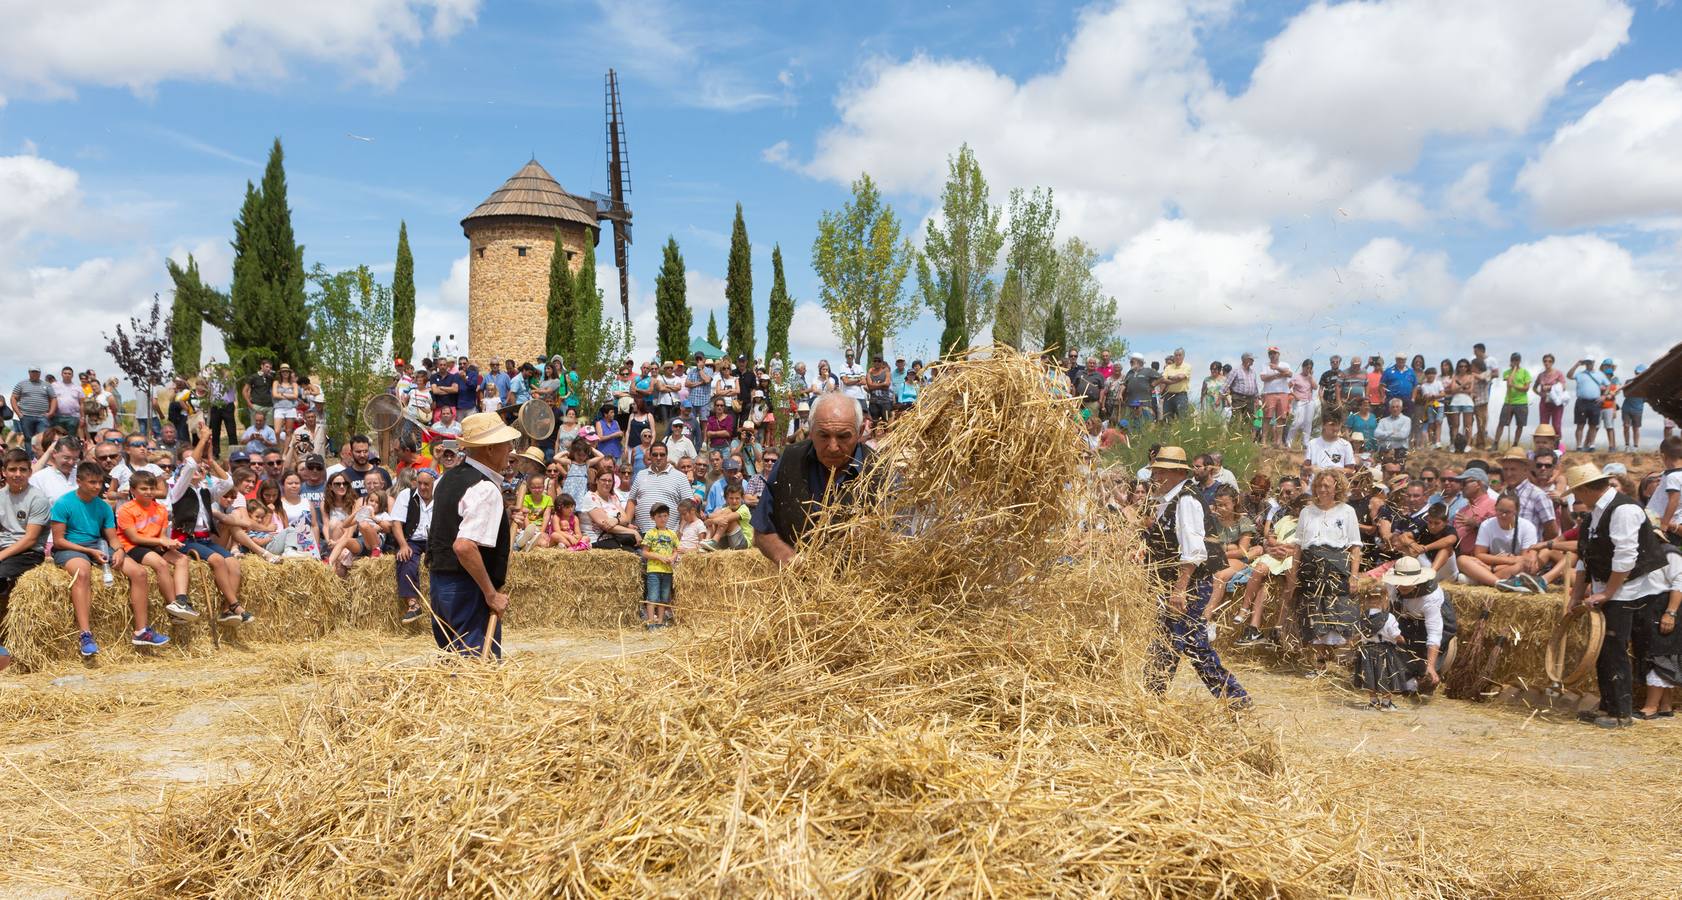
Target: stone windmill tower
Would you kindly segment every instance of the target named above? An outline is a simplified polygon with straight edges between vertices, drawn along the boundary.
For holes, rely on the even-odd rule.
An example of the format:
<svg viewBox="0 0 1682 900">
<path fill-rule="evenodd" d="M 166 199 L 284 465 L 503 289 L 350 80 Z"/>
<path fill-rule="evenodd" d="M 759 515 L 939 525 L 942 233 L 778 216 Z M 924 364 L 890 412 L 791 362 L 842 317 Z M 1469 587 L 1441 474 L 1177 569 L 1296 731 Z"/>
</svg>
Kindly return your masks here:
<svg viewBox="0 0 1682 900">
<path fill-rule="evenodd" d="M 564 252 L 574 274 L 582 266 L 585 243 L 599 240 L 597 203 L 569 193 L 533 158 L 460 222 L 470 243 L 468 352 L 473 361 L 512 359 L 523 362 L 542 356 L 545 348 L 549 267 L 554 252 Z M 560 246 L 554 240 L 559 228 Z"/>
</svg>

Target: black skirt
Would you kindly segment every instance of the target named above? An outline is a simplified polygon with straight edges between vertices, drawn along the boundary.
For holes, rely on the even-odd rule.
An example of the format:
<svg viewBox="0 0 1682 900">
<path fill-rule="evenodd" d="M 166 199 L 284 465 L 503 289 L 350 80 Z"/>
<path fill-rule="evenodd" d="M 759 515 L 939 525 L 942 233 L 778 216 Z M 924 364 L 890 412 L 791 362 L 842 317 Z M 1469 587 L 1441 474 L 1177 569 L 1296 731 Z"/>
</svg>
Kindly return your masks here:
<svg viewBox="0 0 1682 900">
<path fill-rule="evenodd" d="M 1313 546 L 1302 549 L 1301 568 L 1298 581 L 1299 611 L 1304 642 L 1312 642 L 1335 634 L 1347 641 L 1354 633 L 1357 617 L 1355 604 L 1349 593 L 1350 559 L 1347 549 L 1322 546 Z"/>
<path fill-rule="evenodd" d="M 1662 616 L 1669 603 L 1667 594 L 1659 594 L 1647 607 L 1637 627 L 1646 627 L 1648 631 L 1648 653 L 1646 662 L 1651 671 L 1674 686 L 1682 686 L 1682 627 L 1676 627 L 1667 635 L 1661 633 L 1659 628 Z"/>
<path fill-rule="evenodd" d="M 1409 675 L 1408 667 L 1399 646 L 1395 643 L 1380 636 L 1390 614 L 1386 610 L 1370 611 L 1356 621 L 1356 632 L 1360 639 L 1353 663 L 1353 683 L 1356 688 L 1385 693 L 1399 693 L 1404 692 Z"/>
</svg>

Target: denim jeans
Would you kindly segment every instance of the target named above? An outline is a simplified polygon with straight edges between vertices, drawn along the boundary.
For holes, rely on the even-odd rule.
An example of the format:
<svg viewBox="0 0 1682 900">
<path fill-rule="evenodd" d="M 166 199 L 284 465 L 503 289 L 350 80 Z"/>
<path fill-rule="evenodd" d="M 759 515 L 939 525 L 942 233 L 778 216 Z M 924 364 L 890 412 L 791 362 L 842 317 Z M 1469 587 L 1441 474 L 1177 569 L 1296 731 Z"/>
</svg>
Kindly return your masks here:
<svg viewBox="0 0 1682 900">
<path fill-rule="evenodd" d="M 25 439 L 25 447 L 34 457 L 33 441 L 35 437 L 49 428 L 49 418 L 42 416 L 23 416 L 18 417 L 20 431 Z"/>
</svg>

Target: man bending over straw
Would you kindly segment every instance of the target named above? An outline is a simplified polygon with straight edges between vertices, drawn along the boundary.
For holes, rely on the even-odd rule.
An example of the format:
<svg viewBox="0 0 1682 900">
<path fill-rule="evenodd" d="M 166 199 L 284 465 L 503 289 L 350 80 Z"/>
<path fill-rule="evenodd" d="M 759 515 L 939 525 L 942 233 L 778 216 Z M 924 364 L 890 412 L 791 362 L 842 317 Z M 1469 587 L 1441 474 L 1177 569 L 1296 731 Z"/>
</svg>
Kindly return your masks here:
<svg viewBox="0 0 1682 900">
<path fill-rule="evenodd" d="M 1163 446 L 1149 465 L 1153 490 L 1160 499 L 1154 518 L 1144 535 L 1146 558 L 1154 583 L 1162 595 L 1161 632 L 1150 645 L 1145 684 L 1154 693 L 1163 694 L 1172 680 L 1182 654 L 1190 659 L 1200 679 L 1216 697 L 1227 699 L 1234 708 L 1247 708 L 1252 704 L 1239 682 L 1226 670 L 1209 642 L 1205 613 L 1211 597 L 1213 574 L 1225 555 L 1217 543 L 1212 554 L 1207 539 L 1210 515 L 1188 477 L 1189 468 L 1183 448 Z"/>
<path fill-rule="evenodd" d="M 863 413 L 856 401 L 841 392 L 822 393 L 811 408 L 811 438 L 788 446 L 770 473 L 750 520 L 756 547 L 777 566 L 786 565 L 794 560 L 799 540 L 810 527 L 815 511 L 841 498 L 840 490 L 859 476 L 871 450 L 860 441 L 863 428 Z"/>
<path fill-rule="evenodd" d="M 433 494 L 433 512 L 427 546 L 434 637 L 439 647 L 464 656 L 481 656 L 488 643 L 495 656 L 501 657 L 500 622 L 492 630 L 491 615 L 502 616 L 509 601 L 503 590 L 511 545 L 510 524 L 501 493 L 501 474 L 519 431 L 503 423 L 497 413 L 477 413 L 464 419 L 458 443 L 465 449 L 466 458 L 443 475 Z"/>
</svg>

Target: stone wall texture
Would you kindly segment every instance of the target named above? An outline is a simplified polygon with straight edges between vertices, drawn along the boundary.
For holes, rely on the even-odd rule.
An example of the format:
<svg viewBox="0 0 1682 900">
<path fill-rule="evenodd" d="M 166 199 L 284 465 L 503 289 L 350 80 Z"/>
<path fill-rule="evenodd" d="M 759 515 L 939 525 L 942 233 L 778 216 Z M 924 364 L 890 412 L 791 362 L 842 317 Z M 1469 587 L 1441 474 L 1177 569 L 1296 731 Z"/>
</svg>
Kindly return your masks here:
<svg viewBox="0 0 1682 900">
<path fill-rule="evenodd" d="M 589 229 L 577 223 L 521 223 L 472 223 L 467 230 L 470 245 L 468 354 L 474 360 L 496 359 L 533 360 L 545 352 L 548 272 L 554 248 L 555 227 L 559 224 L 563 247 L 572 254 L 569 261 L 575 274 L 582 265 L 584 242 L 592 237 Z"/>
</svg>

